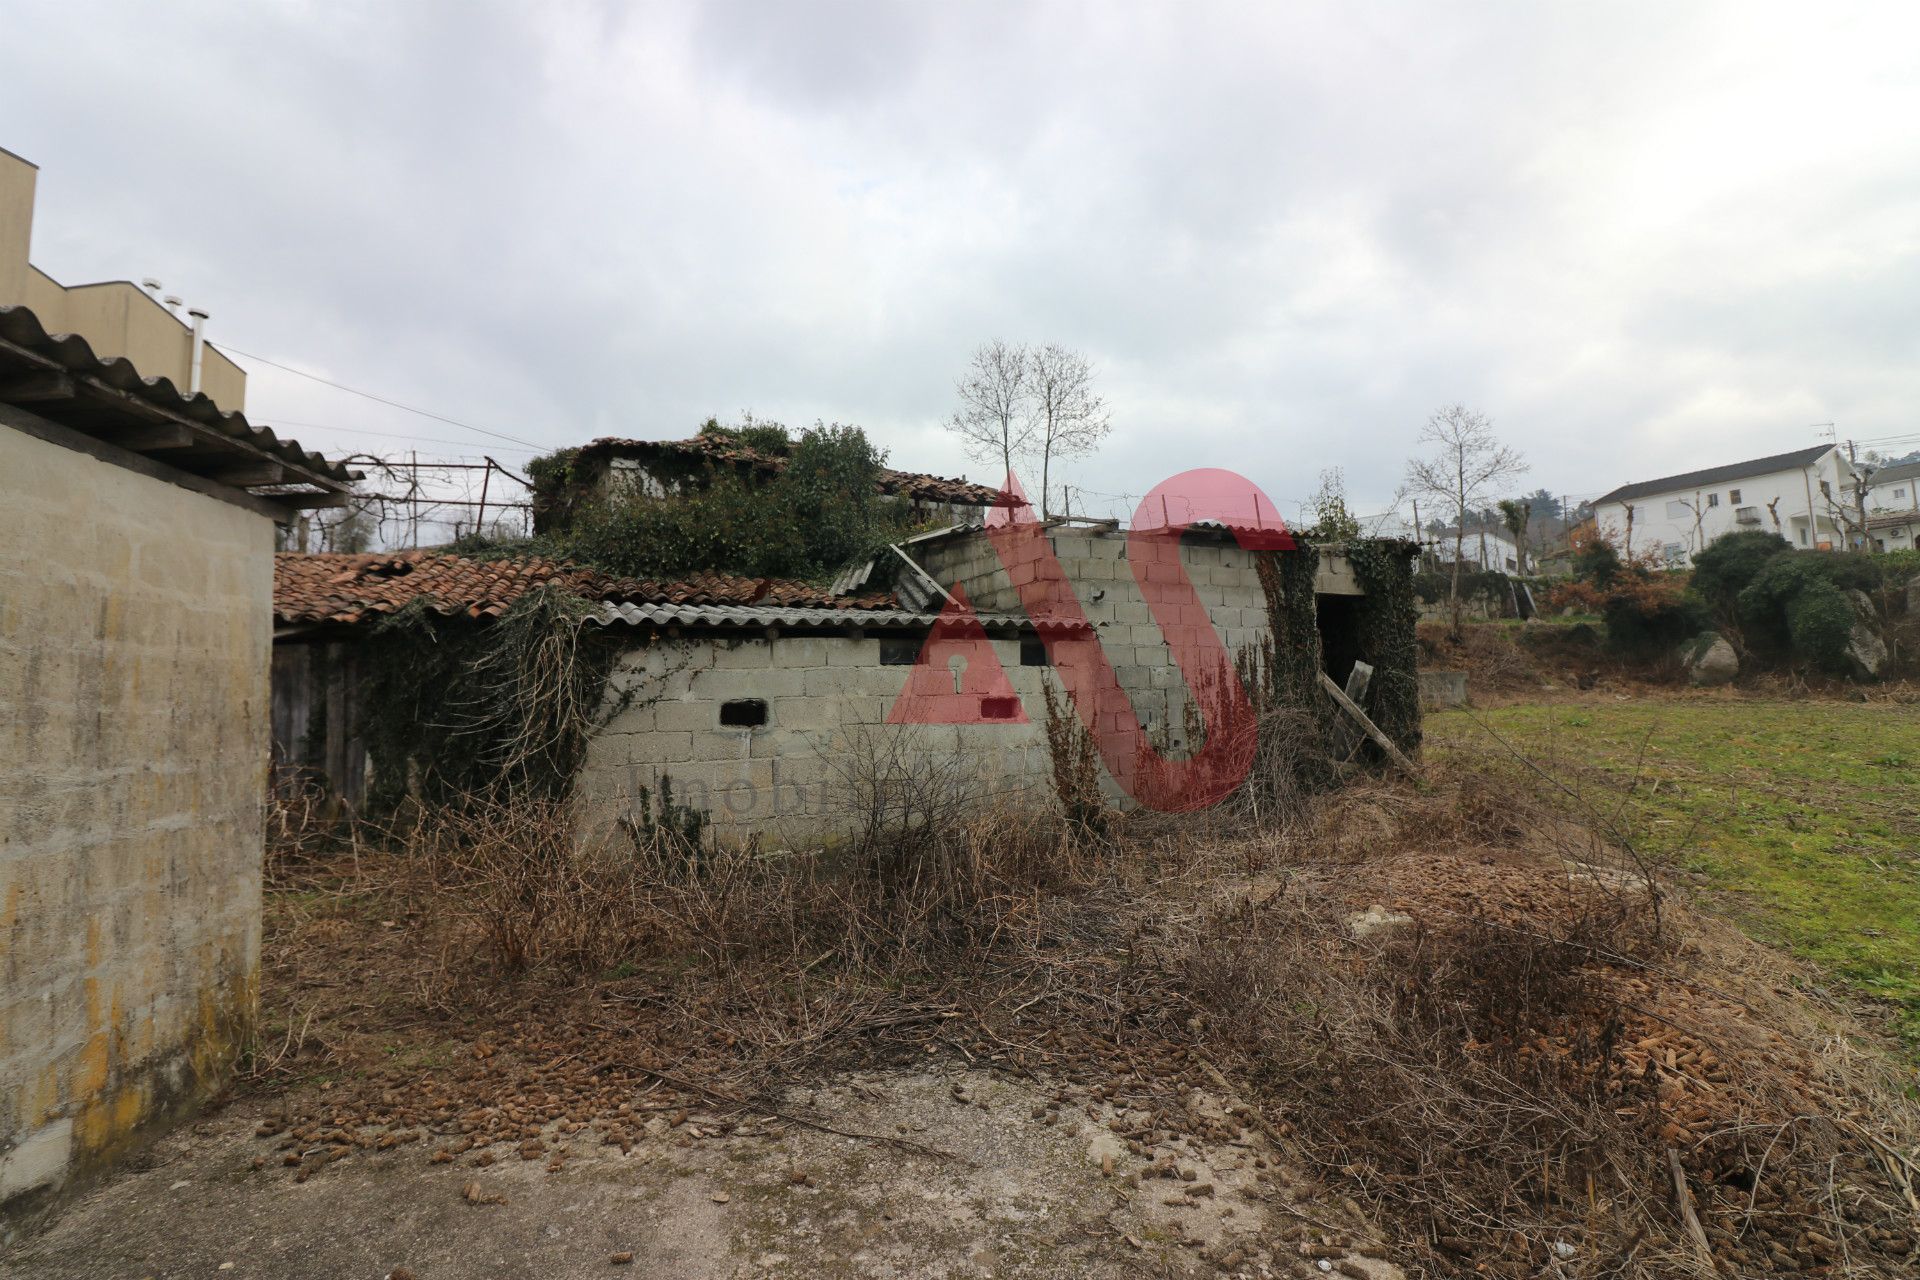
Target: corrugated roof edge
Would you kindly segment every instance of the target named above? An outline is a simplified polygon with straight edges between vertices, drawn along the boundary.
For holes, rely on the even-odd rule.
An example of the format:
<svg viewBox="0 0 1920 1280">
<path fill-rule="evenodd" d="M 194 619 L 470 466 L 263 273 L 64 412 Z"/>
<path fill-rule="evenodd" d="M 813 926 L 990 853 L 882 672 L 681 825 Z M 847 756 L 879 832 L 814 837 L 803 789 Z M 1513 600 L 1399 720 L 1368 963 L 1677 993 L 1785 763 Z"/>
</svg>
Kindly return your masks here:
<svg viewBox="0 0 1920 1280">
<path fill-rule="evenodd" d="M 28 307 L 0 305 L 0 342 L 76 376 L 94 379 L 110 390 L 127 394 L 269 455 L 290 466 L 344 487 L 362 476 L 302 446 L 295 440 L 280 440 L 270 428 L 252 426 L 239 411 L 223 411 L 204 393 L 180 391 L 168 377 L 145 378 L 125 357 L 98 357 L 82 335 L 49 333 Z"/>
<path fill-rule="evenodd" d="M 853 628 L 884 630 L 921 630 L 933 626 L 940 614 L 905 610 L 880 610 L 804 607 L 645 605 L 603 603 L 590 620 L 603 626 L 685 626 L 721 628 L 772 627 L 843 630 Z M 1036 623 L 1023 615 L 991 613 L 975 615 L 988 632 L 1032 630 L 1076 634 L 1091 629 L 1086 622 L 1044 621 Z"/>
</svg>

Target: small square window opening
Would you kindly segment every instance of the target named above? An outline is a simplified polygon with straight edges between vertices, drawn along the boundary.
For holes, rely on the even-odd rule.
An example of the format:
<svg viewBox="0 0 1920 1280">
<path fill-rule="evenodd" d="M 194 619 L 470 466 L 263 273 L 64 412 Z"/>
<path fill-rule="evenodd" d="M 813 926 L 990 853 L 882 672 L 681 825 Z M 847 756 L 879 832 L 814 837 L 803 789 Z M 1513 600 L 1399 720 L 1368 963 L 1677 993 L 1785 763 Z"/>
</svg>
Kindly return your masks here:
<svg viewBox="0 0 1920 1280">
<path fill-rule="evenodd" d="M 723 727 L 762 727 L 768 723 L 768 705 L 764 699 L 749 698 L 724 701 L 720 709 L 719 723 Z"/>
<path fill-rule="evenodd" d="M 921 647 L 921 642 L 915 638 L 888 637 L 880 640 L 880 661 L 882 665 L 913 665 L 917 660 Z"/>
</svg>

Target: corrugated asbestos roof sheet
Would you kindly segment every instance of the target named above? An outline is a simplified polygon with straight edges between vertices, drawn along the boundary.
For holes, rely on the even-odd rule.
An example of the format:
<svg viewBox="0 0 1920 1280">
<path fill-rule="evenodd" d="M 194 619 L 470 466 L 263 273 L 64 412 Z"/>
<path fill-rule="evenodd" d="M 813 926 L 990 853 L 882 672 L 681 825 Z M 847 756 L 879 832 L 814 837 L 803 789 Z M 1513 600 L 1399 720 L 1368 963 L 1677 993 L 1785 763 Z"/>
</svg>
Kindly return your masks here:
<svg viewBox="0 0 1920 1280">
<path fill-rule="evenodd" d="M 609 603 L 603 606 L 595 620 L 603 625 L 664 626 L 673 625 L 724 628 L 774 628 L 805 629 L 811 627 L 922 630 L 934 625 L 938 613 L 899 609 L 742 606 Z M 986 613 L 975 615 L 987 631 L 1036 630 L 1047 632 L 1076 633 L 1090 630 L 1084 621 L 1043 621 L 1036 624 L 1023 615 Z"/>
<path fill-rule="evenodd" d="M 787 464 L 787 457 L 756 450 L 723 437 L 699 436 L 681 440 L 639 440 L 608 437 L 597 439 L 580 449 L 582 459 L 605 458 L 647 459 L 674 456 L 769 472 L 781 471 Z M 999 501 L 999 491 L 993 487 L 934 475 L 883 469 L 877 485 L 880 492 L 903 495 L 917 501 L 976 506 L 991 506 Z"/>
<path fill-rule="evenodd" d="M 179 469 L 217 479 L 237 462 L 278 462 L 288 469 L 284 480 L 233 484 L 236 489 L 308 484 L 324 490 L 343 490 L 359 475 L 292 440 L 281 440 L 271 429 L 254 427 L 238 412 L 222 412 L 206 394 L 183 392 L 166 377 L 146 378 L 125 357 L 100 358 L 79 335 L 49 333 L 25 306 L 0 306 L 0 401 L 17 404 L 52 422 L 148 454 Z M 142 446 L 137 433 L 167 421 L 181 425 L 193 436 L 188 444 Z"/>
<path fill-rule="evenodd" d="M 686 609 L 722 607 L 803 608 L 831 614 L 893 605 L 890 595 L 837 596 L 805 583 L 705 573 L 670 582 L 621 579 L 569 562 L 531 556 L 482 560 L 443 552 L 414 551 L 402 553 L 281 553 L 275 556 L 274 604 L 276 625 L 353 624 L 389 615 L 416 601 L 445 616 L 498 617 L 529 591 L 555 584 L 584 597 L 619 603 Z"/>
<path fill-rule="evenodd" d="M 1752 476 L 1797 469 L 1810 464 L 1835 448 L 1830 443 L 1775 455 L 1621 486 L 1595 500 L 1595 505 L 1625 502 L 1641 497 L 1723 483 Z"/>
</svg>

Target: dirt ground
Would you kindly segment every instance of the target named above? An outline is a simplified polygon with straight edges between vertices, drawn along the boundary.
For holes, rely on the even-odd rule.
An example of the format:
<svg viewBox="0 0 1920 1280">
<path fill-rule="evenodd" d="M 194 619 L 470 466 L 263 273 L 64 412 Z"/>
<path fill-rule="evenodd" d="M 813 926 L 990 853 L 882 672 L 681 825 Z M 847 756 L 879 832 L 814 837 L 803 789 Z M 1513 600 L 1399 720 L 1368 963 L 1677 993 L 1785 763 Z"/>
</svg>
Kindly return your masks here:
<svg viewBox="0 0 1920 1280">
<path fill-rule="evenodd" d="M 344 1276 L 1242 1276 L 1673 1275 L 1711 1251 L 1731 1275 L 1803 1274 L 1812 1262 L 1886 1276 L 1911 1274 L 1920 1123 L 1881 1043 L 1794 966 L 1668 892 L 1657 920 L 1638 857 L 1603 840 L 1522 768 L 1435 752 L 1422 780 L 1358 778 L 1273 832 L 1137 823 L 1108 847 L 1031 846 L 994 827 L 964 862 L 926 862 L 925 894 L 787 860 L 718 856 L 697 875 L 635 862 L 565 902 L 624 949 L 582 960 L 556 925 L 540 964 L 514 971 L 494 955 L 495 880 L 453 878 L 426 853 L 356 850 L 287 860 L 267 893 L 261 1032 L 226 1101 L 162 1140 L 0 1259 L 0 1273 L 25 1277 Z M 1697 1211 L 1705 1241 L 1689 1240 L 1677 1206 Z"/>
<path fill-rule="evenodd" d="M 1367 1253 L 1370 1233 L 1337 1198 L 1319 1196 L 1256 1131 L 1216 1143 L 1186 1135 L 1128 1145 L 1150 1119 L 1125 1107 L 1070 1100 L 1066 1091 L 978 1070 L 849 1074 L 787 1095 L 780 1111 L 863 1137 L 848 1137 L 771 1118 L 749 1120 L 728 1134 L 707 1135 L 708 1116 L 656 1117 L 630 1152 L 550 1131 L 541 1158 L 431 1165 L 426 1144 L 406 1144 L 329 1167 L 302 1184 L 253 1166 L 278 1154 L 256 1131 L 269 1116 L 263 1103 L 248 1100 L 183 1128 L 69 1209 L 51 1229 L 6 1258 L 6 1272 L 23 1278 L 261 1276 L 396 1277 L 755 1276 L 1269 1276 L 1333 1274 L 1386 1280 L 1402 1272 Z M 1231 1127 L 1227 1101 L 1195 1090 L 1185 1100 L 1194 1120 Z"/>
</svg>

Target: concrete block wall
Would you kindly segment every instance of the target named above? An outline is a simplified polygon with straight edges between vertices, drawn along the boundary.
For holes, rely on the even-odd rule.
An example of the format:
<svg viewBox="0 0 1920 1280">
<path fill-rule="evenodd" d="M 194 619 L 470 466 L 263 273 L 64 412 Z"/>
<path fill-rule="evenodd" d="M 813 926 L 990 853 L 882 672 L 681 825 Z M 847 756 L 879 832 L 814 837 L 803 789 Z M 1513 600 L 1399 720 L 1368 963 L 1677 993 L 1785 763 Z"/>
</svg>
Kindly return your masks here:
<svg viewBox="0 0 1920 1280">
<path fill-rule="evenodd" d="M 1128 555 L 1128 539 L 1124 533 L 1068 525 L 1049 533 L 1049 544 L 1142 722 L 1164 750 L 1185 748 L 1186 684 L 1173 663 L 1169 644 L 1143 594 Z M 1230 541 L 1202 541 L 1189 538 L 1179 543 L 1178 562 L 1207 616 L 1186 622 L 1209 622 L 1230 655 L 1259 642 L 1265 635 L 1266 603 L 1251 554 Z M 978 612 L 1024 612 L 1017 588 L 984 533 L 928 545 L 916 552 L 916 559 L 943 586 L 961 585 Z M 1163 561 L 1146 566 L 1149 574 L 1167 574 L 1173 567 Z"/>
<path fill-rule="evenodd" d="M 0 1234 L 220 1083 L 248 1031 L 256 1003 L 271 617 L 272 523 L 264 516 L 0 427 Z"/>
<path fill-rule="evenodd" d="M 876 752 L 900 749 L 926 769 L 939 769 L 954 777 L 976 805 L 1017 809 L 1050 802 L 1041 684 L 1047 669 L 1020 666 L 1020 643 L 1012 639 L 991 640 L 995 655 L 1020 701 L 1027 722 L 956 725 L 888 725 L 887 718 L 914 668 L 882 663 L 880 635 L 805 634 L 672 639 L 636 642 L 609 683 L 612 716 L 591 740 L 579 789 L 590 830 L 603 828 L 639 805 L 642 789 L 657 793 L 661 774 L 670 775 L 674 798 L 706 811 L 723 839 L 756 835 L 771 847 L 789 847 L 842 834 L 852 825 L 856 779 Z M 735 699 L 762 699 L 768 707 L 765 726 L 744 729 L 720 724 L 721 706 Z M 917 653 L 918 636 L 898 640 Z"/>
</svg>

